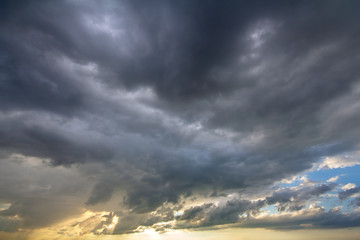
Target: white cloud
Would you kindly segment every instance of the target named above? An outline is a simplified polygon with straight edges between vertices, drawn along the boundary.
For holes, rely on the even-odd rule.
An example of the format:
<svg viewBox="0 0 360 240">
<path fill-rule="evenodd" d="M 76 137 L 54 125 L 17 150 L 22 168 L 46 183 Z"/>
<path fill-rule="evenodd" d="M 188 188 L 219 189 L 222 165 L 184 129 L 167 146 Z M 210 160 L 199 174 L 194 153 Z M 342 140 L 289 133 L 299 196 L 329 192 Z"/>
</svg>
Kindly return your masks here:
<svg viewBox="0 0 360 240">
<path fill-rule="evenodd" d="M 351 167 L 360 164 L 360 162 L 357 157 L 356 159 L 354 156 L 344 155 L 346 156 L 340 156 L 326 157 L 322 163 L 317 167 L 317 170 L 326 169 L 331 169 L 342 168 Z"/>
<path fill-rule="evenodd" d="M 286 184 L 290 184 L 297 180 L 298 176 L 297 175 L 287 178 L 282 179 L 281 182 Z"/>
<path fill-rule="evenodd" d="M 356 187 L 356 184 L 352 183 L 349 183 L 345 185 L 341 188 L 344 190 L 346 190 L 351 189 Z"/>
<path fill-rule="evenodd" d="M 336 177 L 333 177 L 327 180 L 326 182 L 336 182 L 339 178 L 339 176 L 334 176 Z"/>
<path fill-rule="evenodd" d="M 311 180 L 306 177 L 308 176 L 303 176 L 299 179 L 302 181 L 304 181 L 299 185 L 302 186 L 311 186 L 316 185 L 316 182 Z"/>
</svg>

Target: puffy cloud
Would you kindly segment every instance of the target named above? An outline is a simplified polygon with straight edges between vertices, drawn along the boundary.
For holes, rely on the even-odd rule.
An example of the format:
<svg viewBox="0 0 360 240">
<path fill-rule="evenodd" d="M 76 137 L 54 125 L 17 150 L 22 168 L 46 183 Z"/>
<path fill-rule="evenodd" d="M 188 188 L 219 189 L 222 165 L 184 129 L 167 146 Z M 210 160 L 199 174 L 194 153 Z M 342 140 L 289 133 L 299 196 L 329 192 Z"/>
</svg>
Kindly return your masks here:
<svg viewBox="0 0 360 240">
<path fill-rule="evenodd" d="M 339 176 L 334 176 L 336 177 L 332 177 L 329 179 L 325 181 L 327 182 L 336 182 L 339 178 Z"/>
<path fill-rule="evenodd" d="M 357 185 L 353 183 L 349 183 L 341 187 L 341 189 L 346 190 L 353 188 L 357 187 L 355 186 Z"/>
<path fill-rule="evenodd" d="M 340 168 L 351 167 L 360 164 L 359 160 L 355 158 L 347 156 L 343 157 L 326 157 L 323 162 L 319 165 L 318 169 L 331 169 Z"/>
</svg>

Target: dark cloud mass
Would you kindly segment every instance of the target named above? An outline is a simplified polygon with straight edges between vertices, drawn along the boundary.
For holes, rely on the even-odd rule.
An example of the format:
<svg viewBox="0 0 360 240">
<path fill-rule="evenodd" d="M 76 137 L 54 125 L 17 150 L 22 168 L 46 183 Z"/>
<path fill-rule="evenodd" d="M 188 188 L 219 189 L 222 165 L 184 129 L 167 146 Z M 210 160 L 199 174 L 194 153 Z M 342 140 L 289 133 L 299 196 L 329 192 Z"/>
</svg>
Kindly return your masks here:
<svg viewBox="0 0 360 240">
<path fill-rule="evenodd" d="M 359 150 L 360 123 L 360 54 L 358 45 L 360 34 L 359 1 L 200 1 L 196 0 L 68 1 L 1 1 L 0 6 L 0 134 L 1 168 L 9 167 L 20 180 L 4 175 L 0 177 L 0 203 L 11 203 L 10 208 L 0 211 L 0 216 L 20 216 L 24 227 L 42 227 L 68 218 L 84 209 L 111 211 L 121 216 L 114 233 L 134 232 L 139 226 L 151 226 L 163 231 L 156 223 L 174 220 L 176 224 L 166 227 L 173 228 L 207 227 L 222 224 L 235 224 L 248 227 L 293 228 L 306 225 L 318 228 L 360 226 L 358 213 L 347 215 L 335 210 L 324 211 L 320 206 L 305 210 L 308 203 L 335 189 L 337 184 L 317 184 L 268 192 L 269 187 L 281 180 L 309 169 L 322 158 Z M 278 211 L 293 214 L 302 212 L 305 216 L 283 215 L 273 220 L 256 218 L 261 208 L 275 204 Z M 33 179 L 37 172 L 57 171 L 71 172 L 67 181 L 54 187 L 53 174 Z M 212 199 L 230 194 L 241 196 L 226 201 L 187 205 L 191 199 Z M 344 200 L 359 192 L 357 187 L 338 193 L 339 200 Z M 116 216 L 111 213 L 105 222 L 87 221 L 103 229 Z M 37 190 L 48 181 L 50 186 L 34 196 L 34 189 L 25 186 L 32 181 Z M 173 217 L 176 205 L 184 207 L 183 214 Z M 28 166 L 34 174 L 26 178 L 21 176 Z M 256 201 L 249 198 L 257 194 L 262 196 Z M 42 161 L 33 166 L 34 159 Z M 247 222 L 240 219 L 247 214 Z"/>
</svg>

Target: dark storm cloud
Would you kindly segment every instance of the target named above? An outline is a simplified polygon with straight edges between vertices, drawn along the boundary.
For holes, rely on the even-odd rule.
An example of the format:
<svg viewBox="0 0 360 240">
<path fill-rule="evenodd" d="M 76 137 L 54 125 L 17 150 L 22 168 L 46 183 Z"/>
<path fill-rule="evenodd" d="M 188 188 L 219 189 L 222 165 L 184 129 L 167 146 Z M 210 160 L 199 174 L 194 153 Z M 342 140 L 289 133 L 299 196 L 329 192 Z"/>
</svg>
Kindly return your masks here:
<svg viewBox="0 0 360 240">
<path fill-rule="evenodd" d="M 112 154 L 108 147 L 96 141 L 92 141 L 88 139 L 81 139 L 81 135 L 75 136 L 70 133 L 66 135 L 61 131 L 65 129 L 55 129 L 44 125 L 39 122 L 34 121 L 31 123 L 28 118 L 28 122 L 23 121 L 27 117 L 32 118 L 31 114 L 27 115 L 26 114 L 19 117 L 1 120 L 0 132 L 2 139 L 0 146 L 4 149 L 17 153 L 21 153 L 35 156 L 51 158 L 53 165 L 69 165 L 76 162 L 82 162 L 88 160 L 98 160 L 111 158 Z M 36 120 L 41 121 L 43 119 L 35 118 Z"/>
<path fill-rule="evenodd" d="M 101 202 L 107 202 L 112 197 L 113 191 L 114 190 L 113 186 L 106 182 L 102 183 L 99 183 L 95 185 L 91 194 L 86 204 L 93 205 L 97 204 Z"/>
<path fill-rule="evenodd" d="M 14 153 L 51 159 L 52 165 L 77 165 L 80 173 L 97 182 L 85 203 L 89 206 L 106 203 L 117 192 L 125 192 L 124 203 L 134 215 L 129 218 L 154 211 L 166 203 L 175 204 L 181 199 L 194 195 L 206 196 L 215 191 L 221 195 L 230 190 L 249 193 L 259 192 L 275 182 L 310 168 L 319 158 L 358 149 L 360 133 L 357 126 L 360 121 L 359 92 L 359 52 L 357 48 L 360 24 L 357 14 L 359 1 L 274 1 L 270 4 L 265 1 L 137 1 L 66 1 L 53 3 L 46 1 L 2 2 L 0 21 L 0 146 L 3 152 L 10 155 Z M 211 205 L 187 211 L 184 217 L 203 215 L 207 225 L 233 222 L 238 214 L 261 207 L 250 201 L 244 200 L 239 202 L 230 202 L 221 209 Z M 279 210 L 300 210 L 307 198 L 317 197 L 333 189 L 334 185 L 322 185 L 314 188 L 278 191 L 267 199 L 268 204 L 279 204 Z M 13 202 L 12 213 L 18 212 L 36 218 L 23 209 L 32 208 L 22 200 L 9 196 L 8 201 Z M 98 163 L 99 168 L 88 167 L 93 163 Z"/>
</svg>

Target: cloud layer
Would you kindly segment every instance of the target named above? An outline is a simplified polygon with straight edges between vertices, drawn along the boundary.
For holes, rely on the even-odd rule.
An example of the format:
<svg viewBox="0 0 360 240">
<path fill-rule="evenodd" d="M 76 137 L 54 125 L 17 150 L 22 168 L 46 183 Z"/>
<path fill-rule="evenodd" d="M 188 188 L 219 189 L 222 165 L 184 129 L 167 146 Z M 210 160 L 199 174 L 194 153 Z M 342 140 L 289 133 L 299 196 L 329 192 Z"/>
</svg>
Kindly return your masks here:
<svg viewBox="0 0 360 240">
<path fill-rule="evenodd" d="M 141 226 L 155 226 L 160 222 L 169 222 L 166 228 L 181 228 L 230 224 L 276 228 L 288 222 L 304 226 L 321 227 L 340 226 L 328 219 L 344 219 L 342 227 L 358 226 L 359 214 L 325 210 L 319 206 L 308 208 L 309 199 L 317 199 L 336 188 L 334 183 L 302 186 L 298 188 L 270 189 L 279 181 L 310 169 L 325 157 L 320 169 L 353 166 L 359 163 L 353 156 L 343 163 L 339 155 L 359 151 L 360 93 L 358 37 L 360 26 L 357 10 L 359 1 L 276 1 L 270 4 L 265 1 L 129 1 L 103 1 L 65 1 L 59 2 L 35 1 L 10 1 L 1 3 L 0 12 L 0 146 L 1 153 L 0 203 L 10 203 L 11 207 L 0 212 L 1 219 L 19 217 L 19 226 L 32 228 L 48 226 L 89 210 L 109 212 L 109 225 L 116 214 L 121 217 L 112 233 L 133 232 Z M 273 218 L 278 220 L 270 224 L 270 217 L 258 218 L 260 209 L 274 204 L 284 215 Z M 357 187 L 339 193 L 339 199 L 344 200 L 358 192 Z M 254 215 L 244 222 L 240 222 L 242 214 Z M 174 212 L 181 210 L 183 214 L 174 217 Z"/>
</svg>

